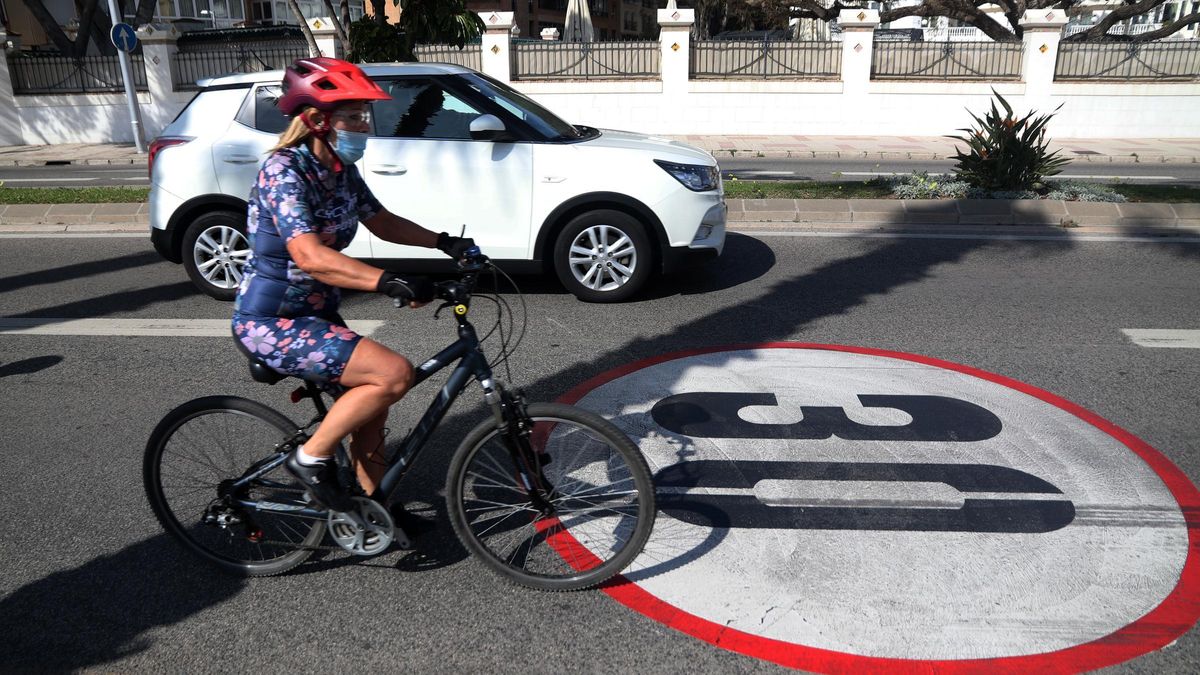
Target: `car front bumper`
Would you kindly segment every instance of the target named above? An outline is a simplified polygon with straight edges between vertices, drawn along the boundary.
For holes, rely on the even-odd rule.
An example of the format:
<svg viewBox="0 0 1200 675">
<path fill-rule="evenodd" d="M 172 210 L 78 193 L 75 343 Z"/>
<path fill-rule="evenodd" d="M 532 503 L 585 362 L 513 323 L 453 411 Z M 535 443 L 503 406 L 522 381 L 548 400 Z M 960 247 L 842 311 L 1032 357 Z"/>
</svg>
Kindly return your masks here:
<svg viewBox="0 0 1200 675">
<path fill-rule="evenodd" d="M 710 207 L 705 213 L 695 231 L 691 242 L 685 246 L 672 246 L 663 251 L 663 272 L 669 274 L 685 268 L 705 263 L 717 259 L 723 251 L 726 235 L 727 205 L 722 201 Z"/>
</svg>

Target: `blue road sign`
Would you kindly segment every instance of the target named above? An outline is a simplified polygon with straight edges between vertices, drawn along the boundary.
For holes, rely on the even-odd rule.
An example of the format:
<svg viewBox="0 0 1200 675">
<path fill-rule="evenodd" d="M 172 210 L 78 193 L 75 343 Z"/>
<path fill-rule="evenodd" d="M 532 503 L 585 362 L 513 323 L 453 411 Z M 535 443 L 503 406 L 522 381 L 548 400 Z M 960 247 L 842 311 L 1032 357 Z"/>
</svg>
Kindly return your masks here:
<svg viewBox="0 0 1200 675">
<path fill-rule="evenodd" d="M 110 33 L 110 38 L 112 43 L 118 50 L 126 52 L 132 52 L 137 46 L 138 42 L 134 28 L 130 25 L 125 23 L 118 23 L 112 26 Z"/>
</svg>

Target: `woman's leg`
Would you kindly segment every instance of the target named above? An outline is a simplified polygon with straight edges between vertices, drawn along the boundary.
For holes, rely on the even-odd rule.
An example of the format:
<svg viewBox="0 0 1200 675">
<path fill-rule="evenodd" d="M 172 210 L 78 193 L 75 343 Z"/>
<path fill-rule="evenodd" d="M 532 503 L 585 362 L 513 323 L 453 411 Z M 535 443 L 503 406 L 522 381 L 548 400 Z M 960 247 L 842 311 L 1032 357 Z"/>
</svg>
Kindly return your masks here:
<svg viewBox="0 0 1200 675">
<path fill-rule="evenodd" d="M 385 410 L 353 432 L 350 450 L 359 483 L 367 495 L 374 495 L 387 468 L 386 459 L 384 431 L 388 417 L 388 411 Z"/>
<path fill-rule="evenodd" d="M 358 341 L 338 383 L 348 388 L 334 403 L 316 431 L 304 446 L 305 454 L 316 457 L 333 457 L 337 443 L 368 423 L 381 418 L 380 429 L 385 421 L 388 408 L 402 397 L 412 385 L 414 374 L 413 366 L 406 358 L 367 338 Z"/>
</svg>

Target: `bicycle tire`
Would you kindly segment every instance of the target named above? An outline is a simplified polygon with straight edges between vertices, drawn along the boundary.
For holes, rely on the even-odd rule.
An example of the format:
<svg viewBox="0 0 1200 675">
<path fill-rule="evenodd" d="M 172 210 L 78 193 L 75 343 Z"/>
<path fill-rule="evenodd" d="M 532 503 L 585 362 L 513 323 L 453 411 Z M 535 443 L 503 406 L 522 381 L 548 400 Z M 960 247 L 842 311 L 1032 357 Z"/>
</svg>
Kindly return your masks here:
<svg viewBox="0 0 1200 675">
<path fill-rule="evenodd" d="M 551 591 L 571 591 L 593 587 L 620 573 L 642 550 L 651 533 L 656 515 L 653 481 L 648 466 L 636 445 L 615 426 L 591 412 L 567 404 L 529 404 L 526 412 L 535 425 L 531 436 L 535 450 L 550 457 L 543 471 L 554 490 L 555 514 L 536 513 L 515 475 L 504 475 L 514 466 L 494 421 L 484 421 L 469 433 L 455 453 L 448 473 L 446 497 L 450 519 L 456 534 L 468 551 L 497 573 L 524 586 Z M 590 529 L 584 521 L 593 516 L 598 526 Z M 597 477 L 610 481 L 606 486 L 591 481 Z M 565 507 L 583 507 L 572 512 Z M 531 570 L 531 560 L 540 568 Z"/>
<path fill-rule="evenodd" d="M 143 482 L 151 508 L 163 528 L 196 555 L 232 575 L 254 577 L 281 574 L 304 562 L 325 534 L 325 521 L 267 512 L 253 513 L 253 523 L 260 529 L 264 543 L 251 541 L 246 534 L 249 528 L 222 528 L 201 521 L 206 509 L 218 496 L 219 482 L 238 478 L 255 462 L 269 455 L 271 448 L 293 434 L 298 427 L 285 416 L 261 403 L 234 396 L 213 396 L 191 400 L 173 409 L 159 422 L 149 438 L 144 455 Z M 258 485 L 254 489 L 268 496 L 284 493 L 294 496 L 302 490 L 281 465 L 270 473 L 276 485 Z M 187 470 L 175 467 L 169 460 L 168 481 L 164 481 L 164 457 L 175 455 L 192 463 Z M 174 504 L 164 487 L 185 489 L 188 504 Z M 184 456 L 185 444 L 200 444 L 199 455 L 190 459 Z M 176 476 L 199 482 L 175 486 Z M 221 452 L 220 458 L 208 450 L 214 446 Z"/>
</svg>

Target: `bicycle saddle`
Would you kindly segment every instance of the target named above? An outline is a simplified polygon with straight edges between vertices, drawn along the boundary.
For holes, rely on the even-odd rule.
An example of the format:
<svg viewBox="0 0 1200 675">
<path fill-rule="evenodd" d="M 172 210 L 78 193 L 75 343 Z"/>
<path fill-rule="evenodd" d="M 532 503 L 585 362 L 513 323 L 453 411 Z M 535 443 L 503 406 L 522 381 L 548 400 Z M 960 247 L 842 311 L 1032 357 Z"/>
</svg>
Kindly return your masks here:
<svg viewBox="0 0 1200 675">
<path fill-rule="evenodd" d="M 250 375 L 256 382 L 272 385 L 290 376 L 281 374 L 267 366 L 260 361 L 248 356 Z"/>
</svg>

